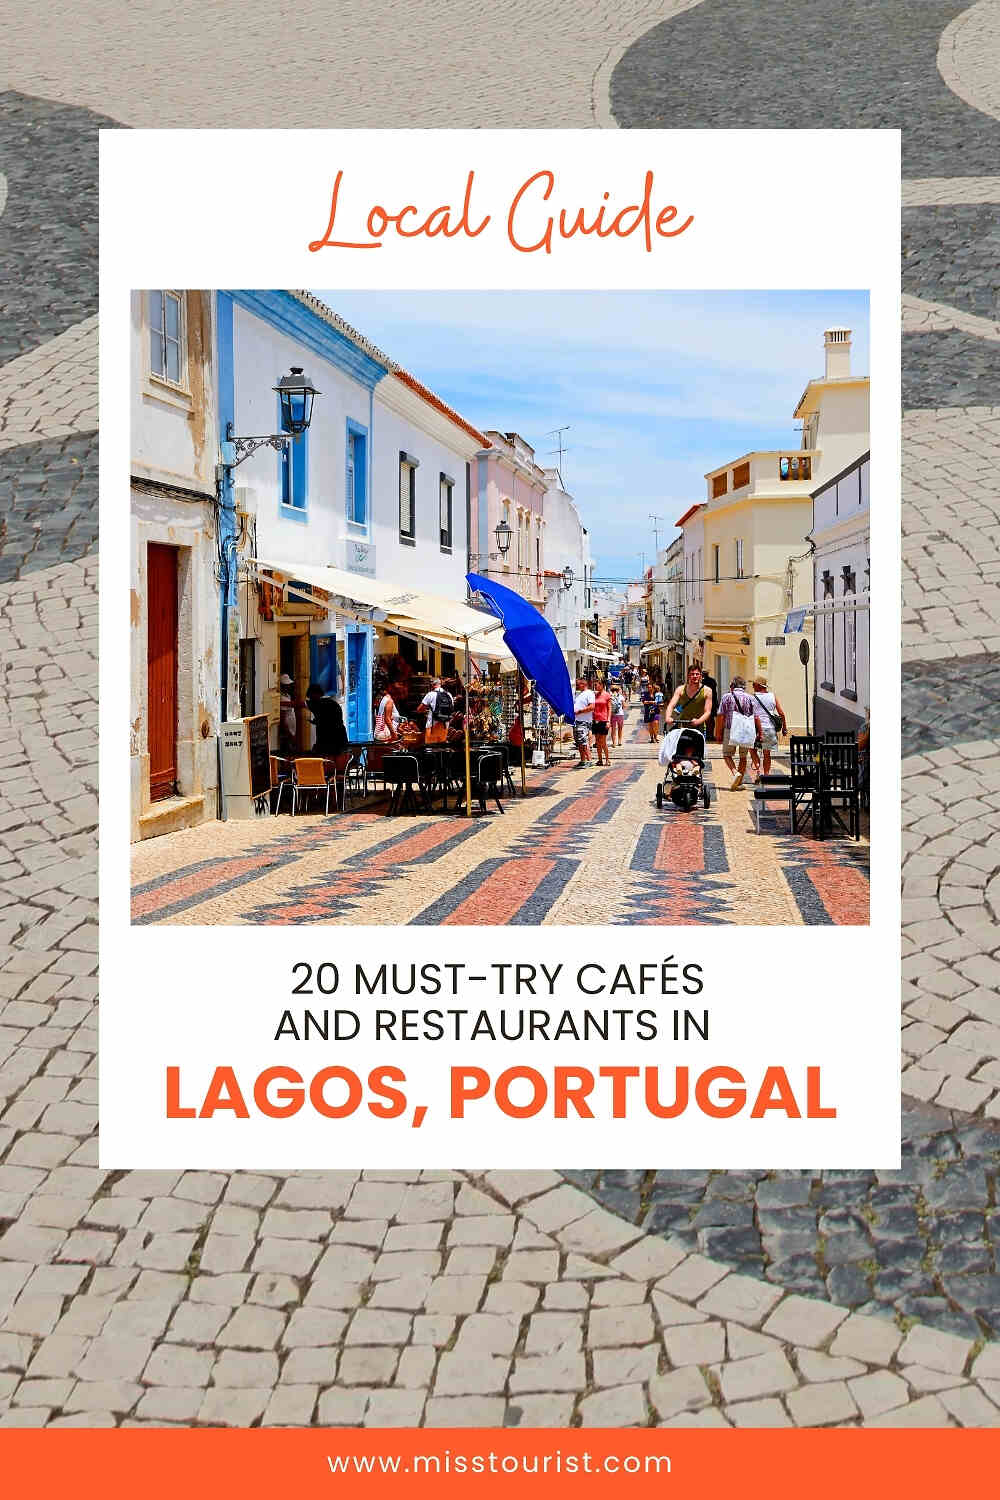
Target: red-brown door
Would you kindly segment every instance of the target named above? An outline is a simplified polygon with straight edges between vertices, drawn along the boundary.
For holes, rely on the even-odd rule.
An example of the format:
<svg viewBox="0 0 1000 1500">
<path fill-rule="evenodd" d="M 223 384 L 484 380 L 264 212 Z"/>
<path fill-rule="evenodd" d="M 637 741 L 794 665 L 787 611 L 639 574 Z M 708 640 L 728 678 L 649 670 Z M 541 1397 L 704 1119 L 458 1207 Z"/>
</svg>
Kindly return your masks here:
<svg viewBox="0 0 1000 1500">
<path fill-rule="evenodd" d="M 150 543 L 147 554 L 148 614 L 148 708 L 150 779 L 150 801 L 156 801 L 174 795 L 177 779 L 176 754 L 177 724 L 177 603 L 178 581 L 176 549 Z"/>
</svg>

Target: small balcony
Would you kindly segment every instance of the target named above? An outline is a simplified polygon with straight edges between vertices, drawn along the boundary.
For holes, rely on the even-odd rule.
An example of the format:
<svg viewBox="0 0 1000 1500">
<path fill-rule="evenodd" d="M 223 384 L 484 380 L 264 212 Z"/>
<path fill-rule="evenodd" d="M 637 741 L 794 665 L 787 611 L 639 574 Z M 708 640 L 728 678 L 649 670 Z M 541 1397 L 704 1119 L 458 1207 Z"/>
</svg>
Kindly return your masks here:
<svg viewBox="0 0 1000 1500">
<path fill-rule="evenodd" d="M 818 450 L 789 450 L 753 453 L 706 476 L 709 503 L 728 502 L 730 497 L 743 499 L 751 495 L 773 492 L 776 487 L 794 484 L 811 485 L 815 466 L 820 455 Z"/>
</svg>

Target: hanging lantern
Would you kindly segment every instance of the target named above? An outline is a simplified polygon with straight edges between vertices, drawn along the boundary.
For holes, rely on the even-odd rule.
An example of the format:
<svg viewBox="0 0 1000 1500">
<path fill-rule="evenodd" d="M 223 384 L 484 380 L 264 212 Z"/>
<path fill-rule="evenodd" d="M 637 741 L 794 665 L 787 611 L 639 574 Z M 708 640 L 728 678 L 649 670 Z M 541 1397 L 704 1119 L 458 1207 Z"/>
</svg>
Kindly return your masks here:
<svg viewBox="0 0 1000 1500">
<path fill-rule="evenodd" d="M 289 374 L 282 377 L 274 389 L 279 395 L 281 414 L 281 423 L 283 431 L 296 435 L 301 434 L 310 426 L 315 395 L 320 393 L 309 378 L 303 374 L 302 367 L 292 366 Z"/>
</svg>

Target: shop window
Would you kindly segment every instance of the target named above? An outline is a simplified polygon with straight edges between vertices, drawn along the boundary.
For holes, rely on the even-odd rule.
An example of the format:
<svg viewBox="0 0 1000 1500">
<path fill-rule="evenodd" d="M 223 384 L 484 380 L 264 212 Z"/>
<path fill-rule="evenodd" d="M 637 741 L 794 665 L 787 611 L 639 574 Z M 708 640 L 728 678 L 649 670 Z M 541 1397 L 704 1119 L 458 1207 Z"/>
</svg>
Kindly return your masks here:
<svg viewBox="0 0 1000 1500">
<path fill-rule="evenodd" d="M 835 617 L 832 606 L 822 612 L 822 678 L 820 686 L 827 691 L 835 691 L 836 672 L 835 659 Z M 827 570 L 822 574 L 823 600 L 834 599 L 834 579 L 832 573 Z"/>
<path fill-rule="evenodd" d="M 368 443 L 367 429 L 348 419 L 346 439 L 346 470 L 345 497 L 348 524 L 368 530 L 368 467 L 367 463 Z"/>
<path fill-rule="evenodd" d="M 406 545 L 415 545 L 415 477 L 419 461 L 412 456 L 401 451 L 399 457 L 399 540 Z"/>
<path fill-rule="evenodd" d="M 157 378 L 179 386 L 183 385 L 186 376 L 184 353 L 183 306 L 181 294 L 175 291 L 155 290 L 149 293 L 150 343 L 150 373 Z"/>
<path fill-rule="evenodd" d="M 845 685 L 840 694 L 853 701 L 857 701 L 857 618 L 855 592 L 855 575 L 853 570 L 846 566 L 842 569 L 843 581 L 844 611 L 844 669 Z"/>
<path fill-rule="evenodd" d="M 452 547 L 453 535 L 453 500 L 454 480 L 441 472 L 439 483 L 439 509 L 440 545 L 442 550 L 450 552 Z"/>
</svg>

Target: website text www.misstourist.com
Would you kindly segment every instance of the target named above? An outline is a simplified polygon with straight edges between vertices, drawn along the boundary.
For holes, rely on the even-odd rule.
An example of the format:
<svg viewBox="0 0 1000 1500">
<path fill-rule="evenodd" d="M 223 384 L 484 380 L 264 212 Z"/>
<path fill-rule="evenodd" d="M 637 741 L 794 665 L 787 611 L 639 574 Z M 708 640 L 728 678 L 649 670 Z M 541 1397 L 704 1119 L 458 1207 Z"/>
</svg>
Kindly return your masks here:
<svg viewBox="0 0 1000 1500">
<path fill-rule="evenodd" d="M 379 1474 L 386 1475 L 506 1474 L 512 1476 L 529 1474 L 546 1475 L 569 1474 L 670 1474 L 671 1461 L 668 1455 L 565 1453 L 558 1450 L 547 1454 L 504 1454 L 491 1450 L 484 1453 L 457 1453 L 446 1449 L 443 1453 L 405 1456 L 384 1453 L 327 1455 L 329 1471 L 335 1475 Z"/>
</svg>

